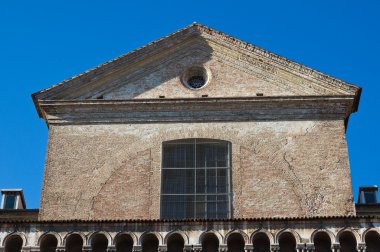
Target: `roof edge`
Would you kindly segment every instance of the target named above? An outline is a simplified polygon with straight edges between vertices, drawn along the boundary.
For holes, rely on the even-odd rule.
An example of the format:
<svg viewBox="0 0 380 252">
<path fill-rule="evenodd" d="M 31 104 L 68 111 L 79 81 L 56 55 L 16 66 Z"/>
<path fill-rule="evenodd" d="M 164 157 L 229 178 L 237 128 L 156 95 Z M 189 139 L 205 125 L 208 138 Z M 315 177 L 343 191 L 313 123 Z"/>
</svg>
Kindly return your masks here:
<svg viewBox="0 0 380 252">
<path fill-rule="evenodd" d="M 376 216 L 368 215 L 364 216 L 352 215 L 344 215 L 342 216 L 321 216 L 287 217 L 268 217 L 246 218 L 217 219 L 105 219 L 99 220 L 77 219 L 51 220 L 29 220 L 24 221 L 20 220 L 12 220 L 0 221 L 0 224 L 17 223 L 26 223 L 43 224 L 66 223 L 68 224 L 73 223 L 136 223 L 161 223 L 170 222 L 168 223 L 179 222 L 187 223 L 196 222 L 223 222 L 258 221 L 301 221 L 324 220 L 339 220 L 354 219 L 358 220 L 361 219 L 380 220 L 380 217 Z"/>
</svg>

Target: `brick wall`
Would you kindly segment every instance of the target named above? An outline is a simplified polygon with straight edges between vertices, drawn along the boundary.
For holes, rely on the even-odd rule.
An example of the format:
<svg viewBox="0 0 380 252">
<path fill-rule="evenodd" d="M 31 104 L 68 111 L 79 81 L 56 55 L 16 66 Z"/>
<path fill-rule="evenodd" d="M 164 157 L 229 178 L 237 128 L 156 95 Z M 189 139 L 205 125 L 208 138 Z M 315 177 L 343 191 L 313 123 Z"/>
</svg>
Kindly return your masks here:
<svg viewBox="0 0 380 252">
<path fill-rule="evenodd" d="M 100 125 L 50 126 L 49 139 L 40 212 L 40 219 L 116 219 L 159 218 L 160 192 L 161 145 L 163 141 L 185 138 L 212 138 L 230 141 L 232 145 L 232 167 L 233 217 L 296 216 L 337 215 L 353 214 L 354 210 L 344 126 L 343 121 L 280 121 L 258 122 L 203 123 L 122 124 Z"/>
</svg>

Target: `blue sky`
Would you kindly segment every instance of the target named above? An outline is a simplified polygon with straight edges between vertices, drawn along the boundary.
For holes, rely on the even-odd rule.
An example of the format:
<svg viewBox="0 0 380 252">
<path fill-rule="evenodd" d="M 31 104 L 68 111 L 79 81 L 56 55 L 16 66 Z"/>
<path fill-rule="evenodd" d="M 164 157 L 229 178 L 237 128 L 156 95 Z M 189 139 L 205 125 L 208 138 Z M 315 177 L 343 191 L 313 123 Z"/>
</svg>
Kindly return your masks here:
<svg viewBox="0 0 380 252">
<path fill-rule="evenodd" d="M 0 143 L 0 188 L 24 188 L 28 208 L 38 208 L 43 175 L 43 170 L 48 132 L 44 121 L 38 118 L 30 94 L 120 55 L 196 21 L 214 28 L 326 73 L 363 87 L 359 111 L 351 116 L 347 133 L 353 185 L 355 199 L 359 185 L 380 184 L 380 175 L 378 171 L 380 160 L 380 136 L 378 126 L 380 121 L 379 100 L 380 88 L 378 83 L 380 50 L 380 1 L 325 0 L 311 1 L 209 1 L 205 0 L 171 1 L 131 1 L 95 0 L 15 1 L 0 1 L 0 86 L 3 95 L 0 100 L 2 141 Z"/>
</svg>

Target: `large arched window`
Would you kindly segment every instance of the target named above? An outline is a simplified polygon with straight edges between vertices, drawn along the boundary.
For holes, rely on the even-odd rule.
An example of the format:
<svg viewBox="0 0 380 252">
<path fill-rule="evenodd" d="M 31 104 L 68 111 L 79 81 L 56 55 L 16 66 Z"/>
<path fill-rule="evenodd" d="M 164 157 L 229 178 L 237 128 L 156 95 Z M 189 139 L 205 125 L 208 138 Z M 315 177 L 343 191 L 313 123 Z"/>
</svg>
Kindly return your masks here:
<svg viewBox="0 0 380 252">
<path fill-rule="evenodd" d="M 231 218 L 230 203 L 230 177 L 231 163 L 230 159 L 231 147 L 230 143 L 226 141 L 207 139 L 185 139 L 181 140 L 163 142 L 161 188 L 161 218 L 166 219 L 219 218 Z"/>
</svg>

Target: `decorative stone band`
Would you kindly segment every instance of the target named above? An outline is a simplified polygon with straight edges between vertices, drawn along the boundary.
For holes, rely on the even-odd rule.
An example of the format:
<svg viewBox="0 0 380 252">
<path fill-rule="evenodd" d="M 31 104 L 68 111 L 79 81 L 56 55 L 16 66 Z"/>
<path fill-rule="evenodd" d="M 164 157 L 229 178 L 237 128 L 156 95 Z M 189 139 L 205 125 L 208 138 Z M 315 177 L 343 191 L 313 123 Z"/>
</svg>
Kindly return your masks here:
<svg viewBox="0 0 380 252">
<path fill-rule="evenodd" d="M 233 121 L 278 120 L 328 120 L 347 119 L 353 111 L 353 106 L 355 97 L 352 95 L 342 95 L 338 96 L 300 96 L 256 97 L 178 99 L 120 100 L 86 100 L 38 101 L 38 105 L 47 124 L 61 124 L 116 123 L 143 123 L 166 122 L 200 122 Z"/>
</svg>

